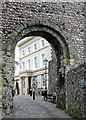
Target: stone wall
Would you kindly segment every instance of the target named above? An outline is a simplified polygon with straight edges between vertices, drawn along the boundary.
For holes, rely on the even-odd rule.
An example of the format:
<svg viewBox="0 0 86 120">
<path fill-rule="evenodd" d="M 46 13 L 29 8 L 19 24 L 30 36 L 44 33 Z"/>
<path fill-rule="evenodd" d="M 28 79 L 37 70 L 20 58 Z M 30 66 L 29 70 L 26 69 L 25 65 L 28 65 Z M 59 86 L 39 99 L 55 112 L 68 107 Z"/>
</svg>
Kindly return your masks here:
<svg viewBox="0 0 86 120">
<path fill-rule="evenodd" d="M 66 106 L 65 97 L 66 99 L 65 86 L 65 78 L 64 74 L 63 69 L 64 66 L 62 66 L 62 62 L 61 61 L 63 60 L 59 59 L 58 60 L 55 58 L 50 61 L 49 62 L 48 70 L 49 72 L 48 73 L 49 77 L 48 82 L 49 80 L 49 93 L 56 92 L 57 96 L 57 102 L 56 107 L 60 108 L 61 109 L 65 109 L 66 108 L 65 104 Z"/>
<path fill-rule="evenodd" d="M 4 47 L 3 49 L 5 49 L 6 44 L 6 40 L 10 34 L 15 30 L 16 28 L 15 34 L 16 35 L 11 37 L 17 37 L 17 32 L 18 32 L 23 29 L 22 27 L 23 23 L 28 23 L 28 21 L 45 21 L 45 25 L 48 21 L 49 22 L 56 24 L 62 31 L 64 31 L 67 37 L 66 41 L 68 45 L 71 59 L 75 59 L 74 60 L 75 63 L 79 63 L 83 60 L 85 56 L 83 51 L 84 51 L 83 39 L 84 35 L 84 18 L 85 14 L 84 13 L 84 2 L 78 3 L 79 2 L 73 3 L 67 3 L 63 2 L 55 3 L 50 2 L 46 3 L 28 2 L 29 3 L 23 2 L 8 2 L 4 3 L 2 2 L 2 22 L 2 30 L 3 34 L 2 36 Z M 20 25 L 21 29 L 16 29 L 19 25 Z M 16 40 L 14 44 L 16 44 L 17 41 Z M 10 40 L 9 42 L 11 42 Z M 5 38 L 6 36 L 6 39 Z"/>
<path fill-rule="evenodd" d="M 48 83 L 49 88 L 48 86 L 49 89 L 49 93 L 56 92 L 57 86 L 57 78 L 58 80 L 57 73 L 57 60 L 54 58 L 53 60 L 49 61 L 48 72 L 48 76 L 49 76 L 48 81 L 49 85 Z"/>
<path fill-rule="evenodd" d="M 0 69 L 0 120 L 2 116 L 2 69 Z"/>
<path fill-rule="evenodd" d="M 3 1 L 16 2 L 58 2 L 56 3 L 63 2 L 72 2 L 70 3 L 77 2 L 85 2 L 85 0 L 45 0 L 47 1 L 43 0 L 0 0 Z"/>
<path fill-rule="evenodd" d="M 84 63 L 82 64 L 77 67 L 76 67 L 68 72 L 67 75 L 67 100 L 68 108 L 68 112 L 73 115 L 81 118 L 86 117 L 86 81 L 85 77 L 86 79 L 86 63 Z M 81 80 L 85 79 L 84 80 L 85 80 L 85 87 L 83 89 L 81 86 Z"/>
<path fill-rule="evenodd" d="M 56 55 L 58 54 L 58 50 L 64 53 L 64 63 L 66 64 L 73 65 L 74 68 L 77 64 L 81 64 L 86 58 L 85 54 L 84 35 L 84 31 L 85 3 L 83 2 L 77 2 L 73 3 L 65 2 L 61 2 L 57 3 L 53 2 L 23 2 L 19 1 L 15 2 L 7 2 L 1 1 L 3 2 L 0 2 L 1 7 L 0 8 L 2 12 L 0 14 L 0 29 L 1 27 L 0 35 L 1 39 L 0 40 L 0 47 L 1 53 L 0 51 L 0 56 L 3 55 L 0 59 L 1 61 L 6 63 L 6 65 L 3 69 L 3 96 L 3 110 L 5 114 L 12 112 L 12 87 L 14 75 L 14 50 L 16 45 L 18 41 L 26 36 L 35 35 L 41 35 L 42 37 L 46 37 L 49 42 L 54 46 Z M 68 80 L 70 81 L 70 74 Z M 70 105 L 69 100 L 68 103 Z M 73 97 L 72 93 L 71 96 Z"/>
<path fill-rule="evenodd" d="M 59 76 L 57 72 L 57 64 L 56 59 L 54 59 L 50 61 L 49 64 L 49 91 L 51 94 L 54 90 L 57 94 L 57 105 L 56 105 L 58 108 L 65 109 L 65 108 L 66 107 L 66 111 L 71 115 L 75 116 L 79 118 L 83 118 L 86 117 L 86 82 L 85 77 L 86 79 L 86 63 L 84 63 L 80 65 L 77 67 L 70 69 L 68 73 L 65 73 L 68 75 L 64 77 L 68 80 L 66 81 L 65 79 L 66 84 L 67 82 L 66 87 L 66 91 L 67 90 L 65 94 L 65 92 L 65 88 L 59 89 L 58 90 L 59 86 L 59 82 L 58 81 L 60 80 Z M 81 80 L 83 80 L 84 78 L 85 82 L 85 85 L 82 89 L 81 84 Z M 68 106 L 66 106 L 65 105 L 65 101 L 66 102 Z M 67 98 L 65 100 L 65 95 L 66 95 Z"/>
</svg>

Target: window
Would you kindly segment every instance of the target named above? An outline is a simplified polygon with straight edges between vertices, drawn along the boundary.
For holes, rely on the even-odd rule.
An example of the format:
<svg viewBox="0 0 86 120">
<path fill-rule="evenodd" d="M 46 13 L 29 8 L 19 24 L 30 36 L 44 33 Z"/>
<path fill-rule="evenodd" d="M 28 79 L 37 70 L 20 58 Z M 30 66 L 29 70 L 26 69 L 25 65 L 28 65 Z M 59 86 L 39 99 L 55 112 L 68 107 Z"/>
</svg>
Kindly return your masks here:
<svg viewBox="0 0 86 120">
<path fill-rule="evenodd" d="M 25 80 L 23 80 L 23 90 L 25 87 Z"/>
<path fill-rule="evenodd" d="M 41 46 L 44 47 L 45 46 L 45 42 L 43 38 L 41 41 Z"/>
<path fill-rule="evenodd" d="M 25 67 L 25 62 L 22 62 L 22 68 L 24 71 Z"/>
<path fill-rule="evenodd" d="M 29 46 L 28 49 L 28 53 L 32 52 L 31 51 Z"/>
<path fill-rule="evenodd" d="M 44 52 L 42 55 L 41 53 L 41 66 L 44 66 L 45 54 Z"/>
<path fill-rule="evenodd" d="M 28 68 L 30 71 L 30 59 L 28 59 Z"/>
<path fill-rule="evenodd" d="M 25 50 L 22 50 L 22 56 L 26 55 L 25 54 Z"/>
<path fill-rule="evenodd" d="M 34 76 L 33 79 L 33 86 L 36 87 L 37 87 L 37 76 Z"/>
<path fill-rule="evenodd" d="M 33 82 L 37 83 L 37 76 L 34 76 L 33 78 Z"/>
<path fill-rule="evenodd" d="M 42 74 L 42 83 L 44 87 L 45 85 L 45 74 Z"/>
<path fill-rule="evenodd" d="M 37 68 L 37 57 L 34 57 L 34 68 Z"/>
<path fill-rule="evenodd" d="M 34 50 L 37 50 L 37 43 L 35 43 L 34 46 Z"/>
</svg>

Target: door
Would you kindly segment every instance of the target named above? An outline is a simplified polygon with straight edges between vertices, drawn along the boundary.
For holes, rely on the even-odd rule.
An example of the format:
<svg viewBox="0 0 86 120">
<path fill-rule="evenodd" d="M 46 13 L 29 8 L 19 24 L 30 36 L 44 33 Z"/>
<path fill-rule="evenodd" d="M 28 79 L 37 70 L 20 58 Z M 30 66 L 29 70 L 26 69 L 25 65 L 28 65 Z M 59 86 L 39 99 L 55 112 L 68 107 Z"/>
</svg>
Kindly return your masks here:
<svg viewBox="0 0 86 120">
<path fill-rule="evenodd" d="M 31 83 L 31 77 L 28 77 L 29 89 L 28 93 L 29 92 L 30 95 Z"/>
</svg>

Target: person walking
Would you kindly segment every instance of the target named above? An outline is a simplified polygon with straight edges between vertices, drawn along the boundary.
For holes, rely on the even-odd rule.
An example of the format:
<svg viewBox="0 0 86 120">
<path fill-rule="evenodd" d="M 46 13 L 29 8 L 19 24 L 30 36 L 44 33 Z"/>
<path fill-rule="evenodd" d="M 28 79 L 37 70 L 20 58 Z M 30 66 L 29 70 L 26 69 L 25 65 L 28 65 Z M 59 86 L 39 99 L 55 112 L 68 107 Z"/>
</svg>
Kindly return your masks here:
<svg viewBox="0 0 86 120">
<path fill-rule="evenodd" d="M 16 84 L 17 96 L 19 93 L 19 85 L 17 81 Z"/>
</svg>

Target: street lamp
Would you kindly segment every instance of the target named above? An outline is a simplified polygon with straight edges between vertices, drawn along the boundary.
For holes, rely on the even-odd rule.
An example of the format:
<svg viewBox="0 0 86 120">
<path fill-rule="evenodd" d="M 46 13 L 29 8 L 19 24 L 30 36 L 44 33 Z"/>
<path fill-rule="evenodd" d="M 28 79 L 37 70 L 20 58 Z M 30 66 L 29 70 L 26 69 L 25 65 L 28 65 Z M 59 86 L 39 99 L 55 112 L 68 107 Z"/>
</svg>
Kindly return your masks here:
<svg viewBox="0 0 86 120">
<path fill-rule="evenodd" d="M 48 61 L 45 57 L 44 64 L 47 68 L 47 63 Z"/>
<path fill-rule="evenodd" d="M 35 93 L 36 85 L 36 81 L 34 80 L 32 85 L 33 93 L 33 100 L 35 100 Z"/>
<path fill-rule="evenodd" d="M 45 90 L 44 99 L 45 101 L 45 97 L 47 101 L 47 66 L 48 60 L 46 59 L 44 60 L 45 70 Z"/>
<path fill-rule="evenodd" d="M 47 91 L 47 64 L 48 60 L 46 59 L 44 60 L 45 70 L 45 88 Z"/>
</svg>

